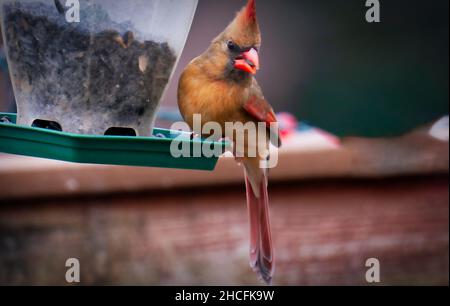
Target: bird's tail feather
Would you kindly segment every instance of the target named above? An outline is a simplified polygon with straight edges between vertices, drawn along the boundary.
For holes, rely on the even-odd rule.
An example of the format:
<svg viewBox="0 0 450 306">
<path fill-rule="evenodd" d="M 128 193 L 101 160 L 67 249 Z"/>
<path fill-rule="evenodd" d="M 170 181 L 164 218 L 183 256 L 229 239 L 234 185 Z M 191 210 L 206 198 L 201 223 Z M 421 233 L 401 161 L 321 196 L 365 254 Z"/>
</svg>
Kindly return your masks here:
<svg viewBox="0 0 450 306">
<path fill-rule="evenodd" d="M 254 188 L 255 184 L 251 179 L 248 172 L 246 170 L 246 180 L 247 200 L 250 223 L 250 264 L 252 268 L 262 279 L 266 283 L 270 285 L 271 283 L 274 272 L 274 263 L 272 243 L 271 232 L 269 218 L 268 194 L 267 189 L 267 181 L 266 172 L 262 170 L 259 170 L 263 172 L 263 176 L 259 183 L 259 190 L 255 192 Z"/>
</svg>

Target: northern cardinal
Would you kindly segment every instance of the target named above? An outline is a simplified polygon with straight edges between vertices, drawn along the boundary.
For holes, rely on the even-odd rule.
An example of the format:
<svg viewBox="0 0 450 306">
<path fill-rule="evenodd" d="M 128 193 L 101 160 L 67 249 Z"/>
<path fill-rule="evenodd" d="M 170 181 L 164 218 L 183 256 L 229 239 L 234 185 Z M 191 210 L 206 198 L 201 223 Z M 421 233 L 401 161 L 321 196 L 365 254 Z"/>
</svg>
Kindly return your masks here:
<svg viewBox="0 0 450 306">
<path fill-rule="evenodd" d="M 218 122 L 222 127 L 224 138 L 227 134 L 225 122 L 255 123 L 264 122 L 267 127 L 278 120 L 271 106 L 265 99 L 261 89 L 254 76 L 259 68 L 259 58 L 258 53 L 261 43 L 260 29 L 257 21 L 255 0 L 249 0 L 246 6 L 238 12 L 235 18 L 222 33 L 215 38 L 209 48 L 201 55 L 193 60 L 185 69 L 179 81 L 178 96 L 179 107 L 185 121 L 193 128 L 193 115 L 201 115 L 202 123 L 209 122 Z M 250 146 L 257 146 L 257 152 L 268 151 L 270 141 L 277 147 L 281 146 L 278 135 L 274 135 L 273 128 L 262 142 L 263 146 L 258 146 L 257 142 L 247 137 L 243 149 L 236 148 L 236 142 L 233 138 L 235 156 L 237 150 L 244 154 L 240 160 L 244 164 L 246 181 L 248 210 L 250 221 L 250 265 L 265 283 L 270 284 L 272 280 L 274 271 L 274 260 L 269 215 L 267 184 L 267 169 L 261 168 L 261 160 L 265 159 L 267 155 L 259 154 L 255 157 L 248 154 Z"/>
</svg>

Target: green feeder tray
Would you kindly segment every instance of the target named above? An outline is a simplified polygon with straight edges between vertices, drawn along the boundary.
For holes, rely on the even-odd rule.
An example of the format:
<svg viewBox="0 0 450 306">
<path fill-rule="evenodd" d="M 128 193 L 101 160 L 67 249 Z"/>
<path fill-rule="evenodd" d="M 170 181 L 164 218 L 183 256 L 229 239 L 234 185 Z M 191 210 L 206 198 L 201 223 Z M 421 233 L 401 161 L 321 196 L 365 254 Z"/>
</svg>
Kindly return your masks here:
<svg viewBox="0 0 450 306">
<path fill-rule="evenodd" d="M 103 136 L 87 135 L 81 135 L 55 131 L 46 129 L 16 125 L 16 114 L 0 113 L 0 152 L 6 153 L 79 163 L 151 167 L 184 169 L 213 171 L 217 163 L 219 157 L 173 157 L 170 150 L 173 139 L 180 140 L 180 145 L 189 145 L 192 153 L 194 145 L 201 146 L 207 145 L 213 148 L 219 148 L 223 152 L 227 146 L 227 142 L 211 142 L 198 139 L 191 140 L 190 134 L 174 131 L 154 128 L 153 135 L 159 136 L 146 137 Z"/>
</svg>

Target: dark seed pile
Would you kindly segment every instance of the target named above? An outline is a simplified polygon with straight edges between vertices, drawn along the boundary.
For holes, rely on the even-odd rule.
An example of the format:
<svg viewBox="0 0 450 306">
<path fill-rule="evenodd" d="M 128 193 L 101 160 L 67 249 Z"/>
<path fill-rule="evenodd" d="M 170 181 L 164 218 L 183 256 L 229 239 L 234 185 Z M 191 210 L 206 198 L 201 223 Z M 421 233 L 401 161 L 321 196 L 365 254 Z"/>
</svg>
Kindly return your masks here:
<svg viewBox="0 0 450 306">
<path fill-rule="evenodd" d="M 114 23 L 100 6 L 86 3 L 82 8 L 80 14 L 80 23 L 68 23 L 57 0 L 54 7 L 39 2 L 27 3 L 16 2 L 4 5 L 5 32 L 8 43 L 8 52 L 14 75 L 19 116 L 19 123 L 30 125 L 36 119 L 51 120 L 59 123 L 64 131 L 87 134 L 104 134 L 110 127 L 133 128 L 140 136 L 149 136 L 157 105 L 162 95 L 176 61 L 176 57 L 167 43 L 159 43 L 152 41 L 138 41 L 139 34 L 130 23 Z"/>
</svg>

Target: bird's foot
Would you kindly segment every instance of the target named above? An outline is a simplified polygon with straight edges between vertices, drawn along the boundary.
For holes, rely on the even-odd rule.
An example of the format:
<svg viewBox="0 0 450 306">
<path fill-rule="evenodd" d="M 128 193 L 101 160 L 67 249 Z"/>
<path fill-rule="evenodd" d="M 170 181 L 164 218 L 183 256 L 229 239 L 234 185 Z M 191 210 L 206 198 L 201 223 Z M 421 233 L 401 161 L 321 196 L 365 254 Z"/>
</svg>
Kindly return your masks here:
<svg viewBox="0 0 450 306">
<path fill-rule="evenodd" d="M 190 140 L 193 141 L 194 139 L 198 139 L 201 138 L 199 134 L 197 134 L 194 132 L 193 131 L 190 135 Z"/>
</svg>

